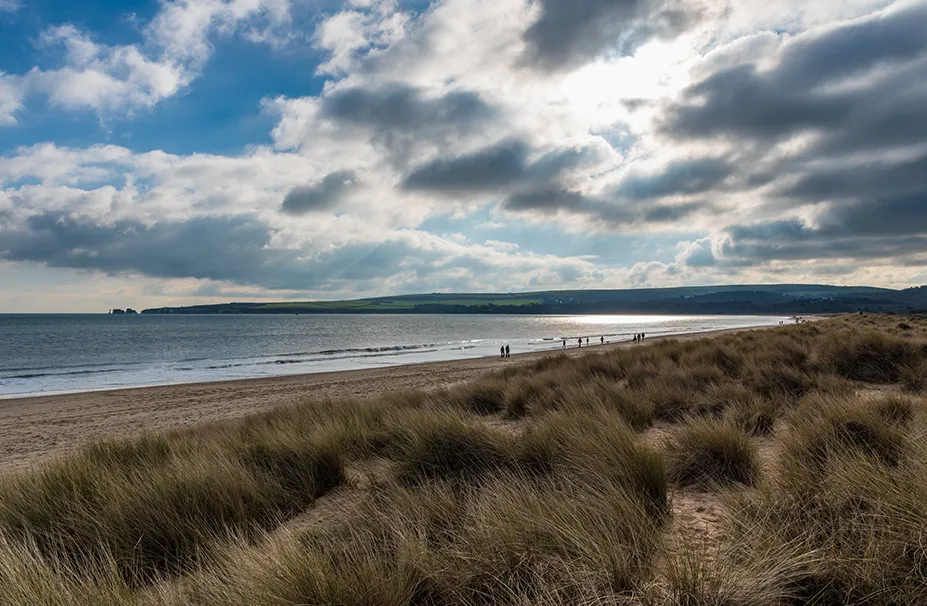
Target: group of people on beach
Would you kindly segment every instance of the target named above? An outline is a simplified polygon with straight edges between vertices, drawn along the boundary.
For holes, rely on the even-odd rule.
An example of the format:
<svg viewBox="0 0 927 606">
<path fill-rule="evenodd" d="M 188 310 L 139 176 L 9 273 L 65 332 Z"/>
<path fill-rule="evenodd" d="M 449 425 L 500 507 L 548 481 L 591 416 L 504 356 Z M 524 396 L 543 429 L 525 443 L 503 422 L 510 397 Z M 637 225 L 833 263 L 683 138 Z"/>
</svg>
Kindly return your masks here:
<svg viewBox="0 0 927 606">
<path fill-rule="evenodd" d="M 510 349 L 509 345 L 500 346 L 500 358 L 503 359 L 510 357 Z M 645 335 L 644 333 L 634 334 L 633 340 L 634 344 L 640 342 L 644 339 Z M 581 348 L 583 345 L 584 337 L 577 337 L 577 347 Z M 568 339 L 564 338 L 562 341 L 562 347 L 567 348 Z M 604 336 L 600 336 L 600 344 L 603 345 L 606 343 Z M 590 338 L 585 336 L 585 345 L 590 346 Z"/>
<path fill-rule="evenodd" d="M 583 337 L 577 338 L 577 343 L 578 347 L 583 347 Z M 600 344 L 604 345 L 606 342 L 604 336 L 600 336 Z M 563 339 L 562 344 L 563 348 L 567 348 L 567 339 Z M 589 337 L 585 337 L 585 343 L 588 347 L 590 343 Z"/>
</svg>

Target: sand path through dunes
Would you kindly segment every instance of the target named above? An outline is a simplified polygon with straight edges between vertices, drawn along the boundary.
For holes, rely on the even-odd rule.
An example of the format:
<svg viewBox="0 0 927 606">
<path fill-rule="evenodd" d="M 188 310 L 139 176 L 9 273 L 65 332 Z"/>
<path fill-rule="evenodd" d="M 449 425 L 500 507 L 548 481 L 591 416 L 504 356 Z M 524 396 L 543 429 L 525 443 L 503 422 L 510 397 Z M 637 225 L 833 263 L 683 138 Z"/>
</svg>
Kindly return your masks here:
<svg viewBox="0 0 927 606">
<path fill-rule="evenodd" d="M 105 439 L 128 437 L 138 433 L 190 426 L 198 423 L 232 419 L 278 406 L 314 399 L 338 397 L 367 397 L 391 391 L 427 390 L 451 386 L 471 380 L 507 365 L 527 363 L 549 354 L 587 355 L 618 347 L 630 347 L 631 343 L 623 343 L 517 355 L 505 361 L 492 357 L 351 371 L 205 383 L 188 384 L 0 400 L 0 471 L 25 468 L 89 442 Z M 682 340 L 704 337 L 748 329 L 735 329 L 708 333 L 693 333 L 666 338 Z"/>
</svg>

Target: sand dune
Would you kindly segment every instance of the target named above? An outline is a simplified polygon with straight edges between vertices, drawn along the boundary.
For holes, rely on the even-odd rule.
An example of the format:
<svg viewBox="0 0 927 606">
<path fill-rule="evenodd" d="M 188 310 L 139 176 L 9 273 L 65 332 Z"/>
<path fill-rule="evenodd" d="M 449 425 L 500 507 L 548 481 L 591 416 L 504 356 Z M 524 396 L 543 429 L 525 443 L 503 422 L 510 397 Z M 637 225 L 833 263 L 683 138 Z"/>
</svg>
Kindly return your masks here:
<svg viewBox="0 0 927 606">
<path fill-rule="evenodd" d="M 601 352 L 613 347 L 631 347 L 629 342 L 516 355 L 505 361 L 492 357 L 361 370 L 230 381 L 163 386 L 0 400 L 0 470 L 22 469 L 66 452 L 88 442 L 235 418 L 277 406 L 330 397 L 369 397 L 389 391 L 439 389 L 470 380 L 506 365 L 523 364 L 547 355 L 565 352 L 569 355 L 583 355 Z M 682 340 L 753 329 L 731 329 L 706 333 L 693 333 L 665 338 Z"/>
</svg>

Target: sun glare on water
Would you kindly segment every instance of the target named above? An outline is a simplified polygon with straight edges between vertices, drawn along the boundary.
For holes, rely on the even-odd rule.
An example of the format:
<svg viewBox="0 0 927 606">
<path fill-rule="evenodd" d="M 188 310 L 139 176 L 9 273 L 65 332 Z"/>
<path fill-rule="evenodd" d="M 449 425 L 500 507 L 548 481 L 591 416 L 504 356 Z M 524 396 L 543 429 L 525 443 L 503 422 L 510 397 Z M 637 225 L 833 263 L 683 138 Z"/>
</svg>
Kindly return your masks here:
<svg viewBox="0 0 927 606">
<path fill-rule="evenodd" d="M 576 316 L 570 319 L 577 324 L 590 325 L 636 324 L 653 323 L 668 323 L 685 320 L 690 316 L 643 315 L 597 315 L 595 316 Z"/>
</svg>

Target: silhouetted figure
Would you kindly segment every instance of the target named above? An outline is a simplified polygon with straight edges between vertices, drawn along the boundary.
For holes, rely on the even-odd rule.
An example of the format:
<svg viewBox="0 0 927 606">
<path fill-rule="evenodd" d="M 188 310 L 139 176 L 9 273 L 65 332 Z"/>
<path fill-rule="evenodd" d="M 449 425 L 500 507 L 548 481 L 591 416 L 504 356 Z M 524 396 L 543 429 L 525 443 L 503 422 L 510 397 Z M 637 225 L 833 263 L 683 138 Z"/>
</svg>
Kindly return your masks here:
<svg viewBox="0 0 927 606">
<path fill-rule="evenodd" d="M 506 347 L 502 346 L 500 348 L 500 358 L 504 359 L 505 357 L 505 348 Z"/>
<path fill-rule="evenodd" d="M 636 344 L 638 341 L 638 334 L 636 334 L 633 336 L 632 343 Z"/>
<path fill-rule="evenodd" d="M 601 336 L 600 339 L 601 344 L 604 345 L 605 343 L 604 336 Z"/>
<path fill-rule="evenodd" d="M 505 345 L 504 352 L 506 358 L 510 357 L 510 350 L 509 345 Z"/>
<path fill-rule="evenodd" d="M 578 338 L 578 347 L 582 347 L 582 337 Z"/>
<path fill-rule="evenodd" d="M 588 346 L 590 342 L 589 337 L 586 337 L 586 345 Z"/>
<path fill-rule="evenodd" d="M 563 348 L 566 348 L 567 347 L 567 343 L 566 339 L 563 339 Z"/>
</svg>

